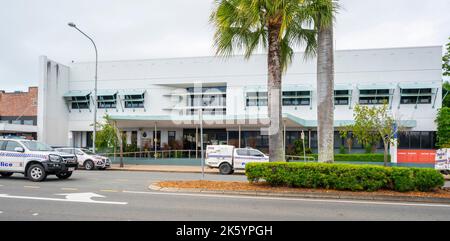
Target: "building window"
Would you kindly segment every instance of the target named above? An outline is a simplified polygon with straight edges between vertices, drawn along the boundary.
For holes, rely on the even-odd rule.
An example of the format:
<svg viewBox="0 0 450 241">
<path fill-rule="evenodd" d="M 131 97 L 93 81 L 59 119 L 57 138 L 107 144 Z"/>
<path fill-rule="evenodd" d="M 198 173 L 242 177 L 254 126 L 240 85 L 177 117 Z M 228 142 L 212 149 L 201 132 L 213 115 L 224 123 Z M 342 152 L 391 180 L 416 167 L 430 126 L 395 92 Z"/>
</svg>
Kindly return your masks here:
<svg viewBox="0 0 450 241">
<path fill-rule="evenodd" d="M 401 98 L 400 103 L 403 104 L 431 104 L 432 102 L 432 90 L 433 89 L 430 88 L 426 89 L 402 89 L 401 92 Z"/>
<path fill-rule="evenodd" d="M 204 107 L 203 111 L 205 115 L 226 115 L 226 86 L 217 86 L 213 87 L 206 87 L 200 88 L 190 87 L 186 89 L 188 93 L 187 107 L 188 106 L 187 110 L 187 114 L 192 115 L 196 115 L 200 107 Z"/>
<path fill-rule="evenodd" d="M 25 125 L 34 125 L 34 121 L 32 120 L 24 120 L 23 123 Z"/>
<path fill-rule="evenodd" d="M 283 106 L 309 106 L 311 103 L 311 92 L 309 91 L 283 91 Z"/>
<path fill-rule="evenodd" d="M 436 138 L 436 132 L 414 132 L 410 131 L 412 132 L 403 132 L 399 133 L 399 146 L 398 144 L 399 149 L 433 149 L 435 148 Z"/>
<path fill-rule="evenodd" d="M 335 105 L 349 105 L 350 101 L 350 91 L 348 90 L 335 90 L 334 93 L 334 101 Z"/>
<path fill-rule="evenodd" d="M 89 109 L 90 105 L 90 100 L 89 96 L 91 95 L 86 95 L 88 96 L 75 96 L 71 98 L 71 108 L 74 109 Z"/>
<path fill-rule="evenodd" d="M 226 109 L 224 108 L 202 108 L 202 114 L 205 115 L 213 115 L 211 116 L 218 115 L 226 115 Z M 198 116 L 199 114 L 199 109 L 201 108 L 191 108 L 193 109 L 188 109 L 187 112 L 188 115 L 193 115 Z"/>
<path fill-rule="evenodd" d="M 372 90 L 360 90 L 359 104 L 364 105 L 375 105 L 390 104 L 391 90 L 387 89 L 374 89 Z"/>
<path fill-rule="evenodd" d="M 22 121 L 20 120 L 12 120 L 12 124 L 21 125 L 22 123 Z"/>
<path fill-rule="evenodd" d="M 144 94 L 140 95 L 125 95 L 124 98 L 125 108 L 144 108 Z"/>
<path fill-rule="evenodd" d="M 267 106 L 268 104 L 268 97 L 267 92 L 247 92 L 246 101 L 246 106 L 248 107 L 255 106 L 260 107 Z"/>
<path fill-rule="evenodd" d="M 176 131 L 168 131 L 168 142 L 169 144 L 175 141 L 176 139 Z"/>
<path fill-rule="evenodd" d="M 115 109 L 117 105 L 117 94 L 113 95 L 98 96 L 98 108 L 101 109 Z"/>
</svg>

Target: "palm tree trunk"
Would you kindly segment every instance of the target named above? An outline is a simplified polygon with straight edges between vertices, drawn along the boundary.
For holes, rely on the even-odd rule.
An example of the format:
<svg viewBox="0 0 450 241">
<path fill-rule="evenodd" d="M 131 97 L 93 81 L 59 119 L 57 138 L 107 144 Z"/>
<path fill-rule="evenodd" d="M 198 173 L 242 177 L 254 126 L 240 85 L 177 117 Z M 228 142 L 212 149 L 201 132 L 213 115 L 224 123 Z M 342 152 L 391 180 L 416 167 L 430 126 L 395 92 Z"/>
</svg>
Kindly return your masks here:
<svg viewBox="0 0 450 241">
<path fill-rule="evenodd" d="M 331 163 L 334 162 L 334 58 L 333 35 L 333 29 L 332 24 L 328 27 L 319 27 L 318 38 L 317 80 L 318 116 L 318 140 L 319 162 Z"/>
<path fill-rule="evenodd" d="M 282 97 L 281 92 L 282 76 L 281 55 L 281 51 L 279 37 L 281 26 L 281 24 L 274 24 L 269 26 L 268 70 L 268 116 L 270 120 L 269 135 L 269 162 L 284 161 L 283 138 L 283 132 L 282 134 L 283 125 L 281 99 Z"/>
</svg>

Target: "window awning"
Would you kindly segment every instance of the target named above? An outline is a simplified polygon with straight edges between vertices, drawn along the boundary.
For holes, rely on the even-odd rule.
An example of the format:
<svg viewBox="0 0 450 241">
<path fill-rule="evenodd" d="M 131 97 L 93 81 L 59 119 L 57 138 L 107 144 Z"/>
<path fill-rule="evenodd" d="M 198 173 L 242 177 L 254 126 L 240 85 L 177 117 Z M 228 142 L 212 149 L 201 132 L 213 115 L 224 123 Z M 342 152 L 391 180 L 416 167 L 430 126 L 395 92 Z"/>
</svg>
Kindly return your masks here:
<svg viewBox="0 0 450 241">
<path fill-rule="evenodd" d="M 283 86 L 282 87 L 282 91 L 312 91 L 313 89 L 313 87 L 309 85 L 285 85 Z M 262 86 L 251 86 L 245 87 L 245 92 L 266 92 L 268 91 L 267 86 L 266 86 L 260 85 Z"/>
<path fill-rule="evenodd" d="M 339 90 L 337 91 L 344 90 L 353 90 L 353 86 L 350 84 L 335 84 L 334 90 Z"/>
<path fill-rule="evenodd" d="M 267 86 L 260 85 L 262 86 L 249 86 L 245 87 L 245 92 L 267 92 Z"/>
<path fill-rule="evenodd" d="M 62 96 L 66 98 L 77 97 L 85 97 L 91 94 L 93 92 L 89 91 L 70 91 L 68 92 L 67 92 Z"/>
<path fill-rule="evenodd" d="M 389 83 L 384 84 L 384 83 L 382 84 L 359 84 L 358 87 L 359 90 L 375 90 L 388 89 L 393 90 L 391 89 L 396 89 L 397 86 L 393 84 Z"/>
<path fill-rule="evenodd" d="M 118 93 L 118 91 L 116 90 L 97 90 L 97 96 L 112 96 Z"/>
<path fill-rule="evenodd" d="M 123 96 L 128 95 L 145 95 L 143 94 L 147 91 L 145 90 L 139 89 L 135 89 L 133 90 L 124 90 L 119 92 L 119 94 Z"/>
<path fill-rule="evenodd" d="M 442 84 L 439 82 L 430 82 L 426 83 L 420 82 L 410 82 L 408 83 L 400 83 L 399 86 L 402 89 L 433 89 L 440 88 Z"/>
<path fill-rule="evenodd" d="M 283 85 L 282 90 L 283 91 L 312 91 L 313 89 L 313 87 L 309 85 Z"/>
</svg>

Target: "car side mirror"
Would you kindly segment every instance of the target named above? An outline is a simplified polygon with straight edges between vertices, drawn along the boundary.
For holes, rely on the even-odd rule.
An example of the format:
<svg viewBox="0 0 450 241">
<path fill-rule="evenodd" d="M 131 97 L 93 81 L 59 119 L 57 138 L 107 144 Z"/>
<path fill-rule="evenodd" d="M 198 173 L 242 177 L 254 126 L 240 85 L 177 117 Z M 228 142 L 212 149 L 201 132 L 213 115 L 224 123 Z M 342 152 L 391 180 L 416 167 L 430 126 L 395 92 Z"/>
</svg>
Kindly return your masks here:
<svg viewBox="0 0 450 241">
<path fill-rule="evenodd" d="M 14 150 L 16 152 L 21 152 L 21 153 L 25 152 L 24 148 L 22 147 L 15 147 Z"/>
</svg>

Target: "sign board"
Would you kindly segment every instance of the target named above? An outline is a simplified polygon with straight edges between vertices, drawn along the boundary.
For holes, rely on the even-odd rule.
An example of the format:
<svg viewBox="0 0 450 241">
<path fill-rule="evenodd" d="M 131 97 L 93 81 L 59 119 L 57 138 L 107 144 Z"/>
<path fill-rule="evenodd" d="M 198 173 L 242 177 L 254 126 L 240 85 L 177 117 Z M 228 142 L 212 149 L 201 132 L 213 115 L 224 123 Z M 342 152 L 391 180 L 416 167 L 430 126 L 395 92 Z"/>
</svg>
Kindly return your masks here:
<svg viewBox="0 0 450 241">
<path fill-rule="evenodd" d="M 450 149 L 441 149 L 436 151 L 435 165 L 435 169 L 438 170 L 450 170 Z"/>
<path fill-rule="evenodd" d="M 407 163 L 428 164 L 435 164 L 435 160 L 436 152 L 435 150 L 406 150 L 398 149 L 397 152 L 397 163 Z"/>
</svg>

